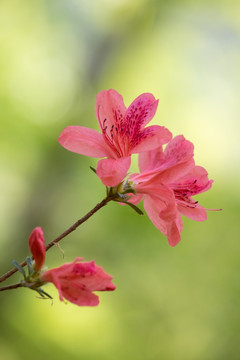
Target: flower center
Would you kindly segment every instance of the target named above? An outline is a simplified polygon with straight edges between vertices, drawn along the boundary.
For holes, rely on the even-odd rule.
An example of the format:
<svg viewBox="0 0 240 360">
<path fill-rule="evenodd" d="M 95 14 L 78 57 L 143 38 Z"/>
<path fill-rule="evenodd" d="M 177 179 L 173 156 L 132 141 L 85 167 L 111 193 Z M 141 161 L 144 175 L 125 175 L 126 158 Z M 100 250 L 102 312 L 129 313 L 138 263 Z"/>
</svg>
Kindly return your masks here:
<svg viewBox="0 0 240 360">
<path fill-rule="evenodd" d="M 180 206 L 195 208 L 198 206 L 198 201 L 194 201 L 191 196 L 195 195 L 200 192 L 201 186 L 200 188 L 197 184 L 196 186 L 197 180 L 196 178 L 193 182 L 184 184 L 171 184 L 170 187 L 174 192 L 175 197 L 177 202 Z"/>
<path fill-rule="evenodd" d="M 140 101 L 137 107 L 132 107 L 128 112 L 125 118 L 119 109 L 116 110 L 112 109 L 112 120 L 104 117 L 103 121 L 100 120 L 100 126 L 104 137 L 109 146 L 117 156 L 118 158 L 128 156 L 131 154 L 131 150 L 140 143 L 140 142 L 151 134 L 152 130 L 150 129 L 141 130 L 143 124 L 145 119 L 148 115 L 148 111 L 142 106 Z M 100 119 L 100 115 L 98 109 L 98 119 Z"/>
</svg>

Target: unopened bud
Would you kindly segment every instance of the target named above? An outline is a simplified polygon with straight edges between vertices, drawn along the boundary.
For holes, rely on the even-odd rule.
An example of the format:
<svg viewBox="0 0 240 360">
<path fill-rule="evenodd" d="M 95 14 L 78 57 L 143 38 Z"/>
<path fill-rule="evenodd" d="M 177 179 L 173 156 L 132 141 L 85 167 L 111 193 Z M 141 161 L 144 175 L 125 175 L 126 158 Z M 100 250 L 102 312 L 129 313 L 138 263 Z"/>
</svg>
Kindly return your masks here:
<svg viewBox="0 0 240 360">
<path fill-rule="evenodd" d="M 41 269 L 44 264 L 45 260 L 45 251 L 46 253 L 45 246 L 45 241 L 43 231 L 41 227 L 36 227 L 32 232 L 30 235 L 29 240 L 29 247 L 35 261 L 34 268 L 37 272 Z"/>
</svg>

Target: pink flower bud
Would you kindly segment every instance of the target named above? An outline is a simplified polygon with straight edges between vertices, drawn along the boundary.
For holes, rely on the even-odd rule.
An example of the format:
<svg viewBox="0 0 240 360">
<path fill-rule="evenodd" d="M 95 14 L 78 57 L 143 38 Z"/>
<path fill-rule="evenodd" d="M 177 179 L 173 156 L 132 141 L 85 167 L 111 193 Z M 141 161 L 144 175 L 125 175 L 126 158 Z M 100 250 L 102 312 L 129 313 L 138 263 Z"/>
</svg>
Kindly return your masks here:
<svg viewBox="0 0 240 360">
<path fill-rule="evenodd" d="M 67 300 L 80 306 L 95 306 L 99 304 L 99 297 L 91 291 L 111 291 L 116 289 L 115 285 L 111 281 L 113 277 L 104 272 L 103 268 L 96 265 L 94 261 L 88 262 L 78 262 L 83 259 L 78 257 L 71 263 L 67 263 L 59 267 L 48 270 L 41 275 L 41 280 L 45 282 L 52 282 L 56 287 L 59 293 L 59 297 L 62 302 L 64 297 Z"/>
<path fill-rule="evenodd" d="M 29 247 L 35 261 L 34 268 L 35 270 L 39 271 L 42 267 L 44 265 L 45 259 L 45 251 L 46 253 L 44 241 L 45 242 L 43 231 L 41 227 L 36 227 L 32 232 L 30 235 L 29 240 Z"/>
</svg>

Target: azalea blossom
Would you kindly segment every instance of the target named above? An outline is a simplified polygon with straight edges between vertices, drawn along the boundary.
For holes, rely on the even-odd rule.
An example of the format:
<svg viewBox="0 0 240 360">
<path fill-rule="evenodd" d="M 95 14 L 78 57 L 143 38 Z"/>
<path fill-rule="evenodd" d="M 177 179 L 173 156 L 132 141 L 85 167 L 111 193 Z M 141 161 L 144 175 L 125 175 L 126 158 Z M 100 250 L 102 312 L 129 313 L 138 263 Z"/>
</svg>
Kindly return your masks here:
<svg viewBox="0 0 240 360">
<path fill-rule="evenodd" d="M 62 302 L 64 298 L 67 300 L 80 306 L 95 306 L 99 304 L 99 297 L 92 292 L 95 291 L 112 291 L 117 287 L 111 282 L 112 278 L 109 274 L 105 273 L 103 269 L 97 265 L 96 265 L 94 261 L 86 262 L 79 262 L 83 258 L 77 258 L 71 263 L 67 263 L 59 267 L 48 270 L 41 275 L 41 280 L 45 282 L 52 282 L 56 287 L 59 293 L 59 297 Z"/>
<path fill-rule="evenodd" d="M 197 221 L 204 221 L 207 217 L 206 210 L 198 202 L 193 199 L 193 196 L 208 190 L 211 187 L 213 180 L 209 180 L 207 172 L 203 167 L 196 166 L 193 157 L 193 144 L 185 139 L 183 136 L 177 136 L 170 141 L 164 151 L 162 147 L 152 151 L 140 154 L 139 159 L 139 166 L 141 173 L 131 175 L 126 181 L 121 184 L 120 190 L 127 192 L 127 189 L 132 189 L 137 193 L 129 201 L 135 204 L 139 203 L 144 196 L 144 208 L 153 224 L 164 234 L 168 237 L 168 241 L 171 246 L 175 246 L 179 242 L 181 238 L 180 234 L 182 230 L 183 226 L 181 214 Z"/>
<path fill-rule="evenodd" d="M 103 268 L 95 264 L 95 261 L 86 262 L 80 261 L 84 259 L 78 257 L 71 263 L 66 263 L 61 266 L 45 271 L 42 268 L 44 264 L 46 251 L 45 246 L 45 241 L 42 229 L 37 226 L 32 232 L 29 238 L 29 246 L 35 261 L 33 273 L 28 276 L 28 281 L 31 286 L 27 286 L 34 289 L 41 294 L 45 294 L 49 297 L 40 287 L 41 286 L 48 282 L 52 282 L 58 290 L 60 299 L 61 300 L 65 299 L 80 306 L 96 306 L 99 302 L 99 297 L 92 292 L 94 291 L 111 291 L 116 288 L 112 281 L 112 276 L 104 272 Z"/>
<path fill-rule="evenodd" d="M 101 158 L 106 158 L 99 161 L 97 165 L 97 173 L 104 185 L 113 187 L 119 184 L 126 175 L 131 163 L 131 154 L 140 153 L 144 151 L 148 151 L 168 142 L 172 136 L 169 130 L 164 127 L 156 125 L 144 128 L 156 113 L 158 102 L 152 94 L 148 93 L 142 94 L 136 98 L 128 108 L 125 107 L 122 96 L 116 91 L 112 89 L 100 92 L 97 96 L 95 108 L 96 115 L 100 127 L 101 133 L 95 130 L 81 126 L 69 126 L 62 131 L 59 138 L 60 145 L 73 152 L 92 157 Z"/>
</svg>

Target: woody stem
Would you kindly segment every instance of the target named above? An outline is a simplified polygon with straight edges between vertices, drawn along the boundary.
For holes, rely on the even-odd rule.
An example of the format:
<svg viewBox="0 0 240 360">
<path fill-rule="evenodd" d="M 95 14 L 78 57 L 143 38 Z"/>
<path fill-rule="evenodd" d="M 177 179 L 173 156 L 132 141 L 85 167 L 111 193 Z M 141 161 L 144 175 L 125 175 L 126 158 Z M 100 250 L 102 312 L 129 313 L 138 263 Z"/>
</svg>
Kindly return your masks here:
<svg viewBox="0 0 240 360">
<path fill-rule="evenodd" d="M 114 199 L 114 195 L 110 194 L 112 195 L 109 195 L 99 203 L 83 217 L 77 221 L 55 239 L 46 246 L 46 251 L 48 250 L 57 243 L 79 227 L 79 226 L 87 220 L 94 214 L 103 207 L 109 202 Z M 14 273 L 18 271 L 17 268 L 13 268 L 0 277 L 0 283 L 4 281 L 8 278 L 12 276 Z M 27 265 L 26 260 L 19 264 L 23 267 Z M 2 287 L 1 289 L 0 287 L 0 291 L 7 290 L 8 287 Z M 10 287 L 14 285 L 12 285 L 8 288 L 11 289 L 16 287 Z M 15 285 L 17 287 L 20 287 L 18 286 Z"/>
<path fill-rule="evenodd" d="M 9 286 L 0 287 L 0 291 L 11 290 L 11 289 L 15 289 L 19 287 L 22 287 L 22 284 L 20 283 L 16 283 L 18 284 L 8 285 Z"/>
</svg>

